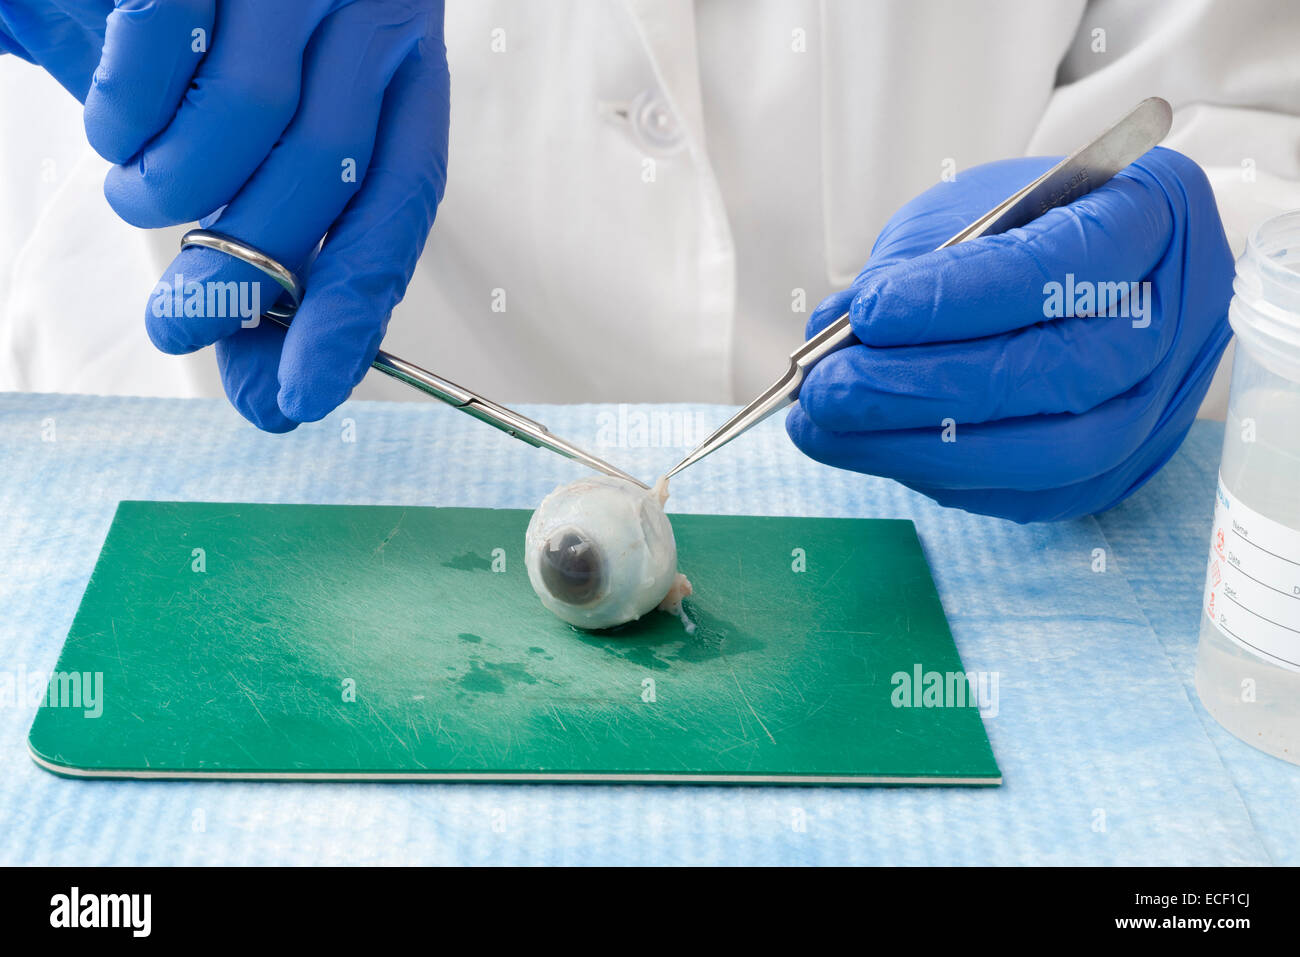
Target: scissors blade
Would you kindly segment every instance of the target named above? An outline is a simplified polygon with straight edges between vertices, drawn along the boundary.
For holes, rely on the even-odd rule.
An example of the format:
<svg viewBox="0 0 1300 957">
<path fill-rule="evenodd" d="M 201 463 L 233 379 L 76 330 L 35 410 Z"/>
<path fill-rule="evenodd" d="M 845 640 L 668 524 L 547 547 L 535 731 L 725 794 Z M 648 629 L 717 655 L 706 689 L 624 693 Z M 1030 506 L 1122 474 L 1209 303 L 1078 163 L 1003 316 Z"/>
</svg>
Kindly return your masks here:
<svg viewBox="0 0 1300 957">
<path fill-rule="evenodd" d="M 414 364 L 380 350 L 372 363 L 372 367 L 472 416 L 529 445 L 547 449 L 602 473 L 631 482 L 643 488 L 650 488 L 645 483 L 551 432 L 543 425 L 515 411 L 485 398 Z"/>
<path fill-rule="evenodd" d="M 372 362 L 373 368 L 482 421 L 532 446 L 547 449 L 605 474 L 625 480 L 645 489 L 650 487 L 638 479 L 550 432 L 545 426 L 401 358 L 380 350 Z M 305 293 L 302 283 L 292 271 L 260 250 L 231 236 L 210 230 L 194 229 L 186 233 L 181 240 L 182 249 L 197 246 L 213 249 L 252 265 L 278 283 L 288 296 L 289 302 L 283 307 L 276 305 L 262 313 L 264 317 L 287 329 Z"/>
<path fill-rule="evenodd" d="M 940 249 L 981 236 L 1000 233 L 1026 224 L 1052 208 L 1066 205 L 1109 181 L 1113 176 L 1159 143 L 1168 132 L 1172 122 L 1172 107 L 1159 96 L 1145 99 L 1115 124 L 940 245 Z M 771 415 L 795 402 L 807 370 L 824 356 L 852 344 L 855 340 L 847 312 L 799 347 L 790 355 L 790 366 L 782 378 L 716 430 L 664 476 L 669 478 L 741 435 Z"/>
</svg>

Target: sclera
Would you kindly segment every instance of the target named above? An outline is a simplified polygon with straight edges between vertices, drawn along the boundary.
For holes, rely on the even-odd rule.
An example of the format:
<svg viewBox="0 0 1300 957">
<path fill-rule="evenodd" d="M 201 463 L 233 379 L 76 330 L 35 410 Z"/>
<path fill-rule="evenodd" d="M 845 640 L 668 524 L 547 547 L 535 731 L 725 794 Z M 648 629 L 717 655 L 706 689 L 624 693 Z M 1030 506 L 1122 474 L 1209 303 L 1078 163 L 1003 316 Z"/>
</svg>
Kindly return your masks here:
<svg viewBox="0 0 1300 957">
<path fill-rule="evenodd" d="M 676 544 L 670 524 L 657 493 L 611 476 L 599 475 L 580 479 L 550 492 L 535 512 L 527 530 L 525 562 L 531 584 L 546 608 L 571 625 L 590 630 L 613 627 L 637 619 L 659 605 L 674 585 L 677 563 Z"/>
</svg>

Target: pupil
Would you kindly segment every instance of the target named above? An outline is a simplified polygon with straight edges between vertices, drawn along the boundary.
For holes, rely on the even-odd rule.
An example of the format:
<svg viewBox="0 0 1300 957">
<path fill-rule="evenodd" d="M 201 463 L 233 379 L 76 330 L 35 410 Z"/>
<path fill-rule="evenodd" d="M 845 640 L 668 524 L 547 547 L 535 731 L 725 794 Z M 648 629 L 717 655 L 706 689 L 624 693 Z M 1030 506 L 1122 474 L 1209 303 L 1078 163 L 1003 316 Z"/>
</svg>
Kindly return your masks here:
<svg viewBox="0 0 1300 957">
<path fill-rule="evenodd" d="M 547 541 L 543 549 L 540 567 L 542 579 L 548 590 L 554 597 L 569 604 L 580 605 L 593 600 L 599 593 L 602 583 L 602 566 L 599 553 L 592 543 L 574 531 L 564 531 L 557 541 L 554 537 Z"/>
</svg>

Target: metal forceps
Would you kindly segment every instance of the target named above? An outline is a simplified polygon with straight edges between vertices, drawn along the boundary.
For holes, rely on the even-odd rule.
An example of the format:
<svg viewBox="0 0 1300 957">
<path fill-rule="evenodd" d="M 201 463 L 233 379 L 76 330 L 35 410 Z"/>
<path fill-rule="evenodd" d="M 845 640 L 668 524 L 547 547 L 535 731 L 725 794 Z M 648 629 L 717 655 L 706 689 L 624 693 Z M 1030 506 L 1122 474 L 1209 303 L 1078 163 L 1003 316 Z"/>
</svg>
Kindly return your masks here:
<svg viewBox="0 0 1300 957">
<path fill-rule="evenodd" d="M 405 360 L 381 350 L 375 356 L 371 367 L 405 383 L 530 445 L 548 449 L 600 472 L 629 481 L 643 488 L 649 488 L 642 481 L 552 433 L 543 425 Z M 243 261 L 264 273 L 283 288 L 289 301 L 287 305 L 275 304 L 262 315 L 287 328 L 303 297 L 304 286 L 293 272 L 263 252 L 230 236 L 209 230 L 196 229 L 188 232 L 182 237 L 181 248 L 202 247 L 216 250 Z"/>
<path fill-rule="evenodd" d="M 1025 224 L 1052 208 L 1063 206 L 1109 181 L 1115 174 L 1158 144 L 1168 132 L 1172 121 L 1172 106 L 1161 97 L 1144 99 L 1133 110 L 1100 135 L 1012 195 L 937 248 L 943 248 L 984 235 L 997 234 Z M 669 478 L 796 401 L 808 370 L 825 356 L 855 342 L 847 312 L 793 352 L 783 376 L 718 429 L 664 476 Z"/>
</svg>

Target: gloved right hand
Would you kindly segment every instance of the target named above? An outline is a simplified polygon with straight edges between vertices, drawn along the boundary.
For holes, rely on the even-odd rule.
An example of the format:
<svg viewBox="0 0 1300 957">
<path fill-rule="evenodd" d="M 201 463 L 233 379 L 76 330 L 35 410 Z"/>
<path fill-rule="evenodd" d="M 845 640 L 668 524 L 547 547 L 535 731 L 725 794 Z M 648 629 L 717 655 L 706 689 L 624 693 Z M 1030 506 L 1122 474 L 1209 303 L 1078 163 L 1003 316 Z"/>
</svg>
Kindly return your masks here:
<svg viewBox="0 0 1300 957">
<path fill-rule="evenodd" d="M 1140 487 L 1171 457 L 1190 428 L 1230 335 L 1227 315 L 1234 264 L 1209 181 L 1196 162 L 1158 146 L 1094 190 L 1016 229 L 936 250 L 938 245 L 1057 162 L 1051 157 L 1015 158 L 972 168 L 914 198 L 889 220 L 854 286 L 823 301 L 807 323 L 810 337 L 847 311 L 858 342 L 821 360 L 811 371 L 787 420 L 787 432 L 802 451 L 825 464 L 895 479 L 945 505 L 1023 522 L 1072 518 L 1110 508 Z"/>
</svg>

